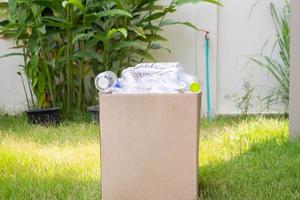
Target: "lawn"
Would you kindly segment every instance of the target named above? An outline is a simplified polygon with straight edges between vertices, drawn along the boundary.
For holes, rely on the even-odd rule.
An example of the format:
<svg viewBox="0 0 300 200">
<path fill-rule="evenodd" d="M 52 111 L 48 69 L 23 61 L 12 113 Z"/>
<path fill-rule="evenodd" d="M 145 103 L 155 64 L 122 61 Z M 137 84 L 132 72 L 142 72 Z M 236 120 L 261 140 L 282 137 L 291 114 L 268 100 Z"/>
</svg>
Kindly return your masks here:
<svg viewBox="0 0 300 200">
<path fill-rule="evenodd" d="M 241 118 L 219 118 L 210 123 L 203 119 L 201 133 L 199 175 L 200 182 L 199 186 L 201 199 L 264 199 L 300 199 L 300 142 L 291 142 L 287 140 L 288 121 L 282 118 L 245 117 Z M 48 199 L 53 200 L 82 199 L 86 200 L 95 199 L 100 199 L 100 183 L 99 138 L 97 125 L 91 124 L 84 118 L 75 120 L 71 122 L 64 122 L 60 127 L 44 127 L 28 125 L 24 116 L 12 117 L 0 116 L 0 199 L 29 199 L 39 200 Z"/>
</svg>

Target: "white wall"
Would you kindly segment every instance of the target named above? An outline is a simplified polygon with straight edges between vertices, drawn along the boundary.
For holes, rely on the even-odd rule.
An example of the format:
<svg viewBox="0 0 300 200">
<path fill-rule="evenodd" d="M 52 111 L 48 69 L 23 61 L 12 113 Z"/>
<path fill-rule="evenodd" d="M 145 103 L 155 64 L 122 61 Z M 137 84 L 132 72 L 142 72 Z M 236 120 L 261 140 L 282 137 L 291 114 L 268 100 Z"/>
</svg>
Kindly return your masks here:
<svg viewBox="0 0 300 200">
<path fill-rule="evenodd" d="M 182 21 L 189 21 L 195 24 L 199 27 L 210 31 L 210 38 L 211 48 L 210 53 L 211 73 L 212 107 L 214 113 L 227 114 L 234 114 L 238 112 L 235 106 L 234 100 L 231 96 L 237 93 L 240 97 L 243 93 L 242 86 L 244 80 L 252 81 L 254 86 L 258 86 L 256 96 L 264 97 L 268 90 L 275 84 L 265 71 L 249 62 L 248 56 L 260 53 L 262 47 L 267 40 L 272 40 L 274 32 L 273 26 L 268 7 L 268 0 L 262 0 L 255 8 L 252 13 L 251 17 L 249 17 L 252 8 L 257 0 L 249 0 L 245 1 L 237 0 L 223 0 L 224 7 L 218 9 L 216 6 L 204 3 L 196 5 L 191 4 L 183 6 L 179 9 L 177 13 L 168 17 Z M 205 68 L 204 37 L 204 33 L 198 33 L 190 28 L 179 25 L 167 28 L 163 34 L 170 39 L 164 45 L 169 48 L 173 52 L 170 54 L 164 51 L 154 53 L 158 61 L 163 62 L 182 62 L 188 71 L 198 76 L 202 83 L 203 89 L 205 92 Z M 16 74 L 16 67 L 21 61 L 17 58 L 10 58 L 0 61 L 2 67 L 0 75 L 0 105 L 7 110 L 15 108 L 20 109 L 22 100 L 24 102 L 23 93 L 19 80 Z M 0 54 L 7 52 L 8 43 L 0 39 Z M 259 107 L 255 107 L 252 111 L 255 112 L 260 111 Z M 206 108 L 206 102 L 204 97 L 204 113 Z M 169 0 L 162 0 L 163 2 L 168 4 Z M 254 105 L 260 102 L 253 102 Z"/>
<path fill-rule="evenodd" d="M 293 0 L 291 1 L 292 9 L 292 18 L 291 23 L 292 27 L 291 29 L 292 33 L 291 42 L 291 80 L 290 113 L 290 137 L 293 138 L 299 138 L 300 136 L 300 111 L 299 113 L 300 107 L 300 96 L 299 89 L 300 81 L 299 77 L 300 73 L 300 67 L 299 69 L 300 61 L 299 55 L 300 49 L 300 36 L 299 38 L 300 32 L 299 20 L 300 16 L 300 1 L 298 0 Z"/>
<path fill-rule="evenodd" d="M 276 85 L 272 77 L 270 77 L 266 71 L 249 60 L 250 56 L 259 54 L 266 41 L 269 40 L 269 44 L 265 49 L 266 53 L 270 53 L 274 38 L 274 29 L 272 20 L 269 10 L 269 0 L 262 1 L 257 4 L 257 0 L 249 0 L 245 1 L 235 0 L 223 0 L 224 7 L 216 9 L 216 6 L 207 4 L 200 4 L 196 6 L 191 4 L 186 6 L 181 7 L 176 15 L 170 17 L 181 21 L 188 20 L 194 23 L 199 27 L 210 31 L 210 40 L 211 48 L 210 52 L 211 74 L 211 82 L 212 104 L 213 112 L 219 114 L 235 114 L 239 112 L 236 108 L 236 104 L 233 95 L 242 96 L 244 92 L 242 88 L 244 81 L 250 81 L 253 86 L 257 86 L 252 103 L 254 105 L 259 105 L 252 108 L 249 112 L 261 112 L 263 106 L 259 99 L 265 97 L 270 89 Z M 189 72 L 193 73 L 200 77 L 205 95 L 205 78 L 204 45 L 204 35 L 188 28 L 178 27 L 167 28 L 165 34 L 170 39 L 166 46 L 172 50 L 172 54 L 161 53 L 157 53 L 160 61 L 179 61 L 183 63 Z M 206 98 L 204 98 L 204 111 L 205 113 Z M 275 112 L 279 109 L 275 108 L 269 112 Z M 275 1 L 276 5 L 281 2 Z"/>
<path fill-rule="evenodd" d="M 0 111 L 12 113 L 17 111 L 22 110 L 26 107 L 26 102 L 24 92 L 22 87 L 20 77 L 16 74 L 19 69 L 18 65 L 22 64 L 22 57 L 8 57 L 6 58 L 1 58 L 0 61 Z M 0 39 L 0 56 L 12 52 L 16 52 L 16 50 L 8 49 L 13 46 L 12 42 Z"/>
<path fill-rule="evenodd" d="M 163 45 L 172 51 L 171 55 L 170 53 L 162 51 L 153 53 L 159 62 L 179 62 L 183 64 L 188 72 L 197 76 L 200 80 L 204 91 L 205 89 L 205 40 L 204 42 L 205 33 L 196 31 L 187 26 L 176 25 L 165 28 L 163 35 L 170 40 Z M 168 16 L 168 18 L 183 22 L 188 21 L 203 29 L 209 30 L 210 32 L 211 52 L 210 50 L 211 74 L 211 83 L 213 112 L 217 113 L 217 84 L 216 80 L 217 72 L 217 56 L 218 22 L 218 14 L 216 5 L 204 4 L 195 5 L 193 4 L 181 6 L 175 14 Z M 203 105 L 206 105 L 206 96 L 203 97 Z M 167 0 L 163 1 L 166 2 L 170 2 Z"/>
<path fill-rule="evenodd" d="M 220 9 L 219 20 L 219 64 L 218 68 L 219 80 L 219 113 L 232 114 L 236 112 L 233 98 L 228 98 L 233 94 L 243 92 L 241 89 L 242 87 L 243 81 L 250 81 L 253 86 L 258 86 L 256 89 L 255 96 L 265 97 L 267 93 L 275 84 L 272 78 L 267 74 L 265 70 L 260 67 L 253 62 L 249 62 L 249 56 L 259 54 L 265 42 L 269 40 L 269 44 L 264 51 L 268 54 L 270 54 L 274 39 L 274 29 L 272 19 L 269 10 L 269 1 L 265 0 L 256 5 L 252 12 L 250 11 L 258 0 L 249 0 L 245 1 L 235 0 L 224 0 L 224 8 Z M 260 112 L 260 100 L 255 100 L 252 105 L 258 105 L 257 107 L 253 107 L 252 112 Z"/>
</svg>

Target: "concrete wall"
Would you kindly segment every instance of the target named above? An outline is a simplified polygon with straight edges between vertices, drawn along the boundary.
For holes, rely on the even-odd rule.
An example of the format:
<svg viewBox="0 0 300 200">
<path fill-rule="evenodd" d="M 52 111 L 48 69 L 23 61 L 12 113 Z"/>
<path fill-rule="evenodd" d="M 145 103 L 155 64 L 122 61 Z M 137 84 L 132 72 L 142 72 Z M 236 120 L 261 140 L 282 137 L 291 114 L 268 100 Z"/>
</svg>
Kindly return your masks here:
<svg viewBox="0 0 300 200">
<path fill-rule="evenodd" d="M 205 89 L 205 33 L 195 31 L 195 30 L 185 26 L 178 25 L 176 26 L 171 26 L 165 29 L 163 35 L 169 39 L 169 41 L 162 44 L 166 47 L 171 50 L 171 54 L 165 51 L 153 52 L 158 61 L 163 62 L 178 62 L 182 63 L 188 72 L 200 78 L 200 80 L 204 91 Z M 210 31 L 210 39 L 211 47 L 210 52 L 211 74 L 212 103 L 213 107 L 213 112 L 217 113 L 217 71 L 218 61 L 217 57 L 218 47 L 218 14 L 216 5 L 204 4 L 195 5 L 189 4 L 179 8 L 177 13 L 167 17 L 182 22 L 188 21 L 196 25 L 199 27 Z M 206 98 L 203 98 L 203 105 L 206 105 Z M 204 110 L 206 110 L 205 106 Z"/>
<path fill-rule="evenodd" d="M 236 105 L 235 98 L 231 96 L 237 94 L 241 97 L 245 92 L 242 88 L 243 83 L 247 81 L 255 88 L 254 97 L 251 104 L 256 105 L 251 108 L 250 112 L 262 112 L 263 103 L 259 99 L 266 96 L 270 88 L 271 88 L 276 84 L 264 69 L 249 60 L 249 57 L 260 53 L 265 42 L 269 39 L 269 42 L 265 49 L 266 54 L 271 54 L 274 37 L 274 30 L 271 16 L 269 10 L 269 1 L 262 1 L 254 7 L 253 7 L 258 0 L 249 0 L 245 1 L 235 0 L 223 0 L 225 7 L 220 9 L 219 18 L 219 39 L 218 70 L 218 74 L 219 94 L 218 100 L 219 108 L 218 112 L 224 114 L 233 114 L 237 112 L 235 108 Z"/>
<path fill-rule="evenodd" d="M 298 0 L 293 0 L 291 1 L 292 13 L 292 18 L 291 22 L 292 26 L 291 31 L 292 29 L 291 48 L 291 82 L 290 109 L 290 134 L 291 138 L 293 138 L 300 137 L 300 103 L 300 95 L 299 91 L 300 81 L 299 77 L 300 73 L 300 67 L 299 69 L 300 63 L 299 53 L 300 51 L 300 36 L 299 38 L 300 32 L 299 20 L 300 16 L 300 1 Z"/>
<path fill-rule="evenodd" d="M 258 86 L 255 93 L 255 100 L 251 103 L 255 105 L 250 112 L 260 112 L 260 103 L 257 96 L 264 97 L 267 92 L 275 84 L 265 71 L 249 61 L 249 56 L 260 53 L 262 47 L 267 40 L 272 40 L 274 35 L 274 31 L 268 7 L 268 0 L 260 1 L 254 9 L 251 16 L 249 16 L 252 9 L 257 0 L 249 0 L 245 1 L 237 0 L 223 0 L 224 8 L 217 8 L 216 6 L 203 3 L 196 5 L 191 4 L 180 7 L 177 13 L 168 17 L 180 21 L 189 21 L 195 24 L 199 27 L 210 31 L 210 39 L 211 47 L 210 52 L 211 74 L 211 87 L 213 112 L 223 114 L 233 114 L 238 113 L 233 95 L 242 96 L 244 91 L 242 89 L 243 81 L 250 81 L 253 86 Z M 195 31 L 187 27 L 177 25 L 166 29 L 164 35 L 170 39 L 163 45 L 172 50 L 172 54 L 162 51 L 154 53 L 158 61 L 165 62 L 177 61 L 183 63 L 188 72 L 195 74 L 201 80 L 204 91 L 205 89 L 205 65 L 204 42 L 204 34 Z M 10 59 L 0 60 L 0 65 L 5 67 L 1 70 L 0 77 L 1 84 L 0 89 L 0 105 L 7 110 L 14 108 L 20 108 L 20 102 L 24 100 L 22 91 L 19 80 L 15 75 L 16 67 L 20 61 L 16 58 L 8 58 Z M 0 54 L 5 53 L 9 44 L 1 40 L 0 45 Z M 204 113 L 206 108 L 206 98 L 204 98 Z M 170 0 L 161 0 L 166 4 Z M 5 86 L 8 81 L 14 83 Z"/>
<path fill-rule="evenodd" d="M 213 112 L 217 114 L 235 114 L 240 111 L 236 108 L 235 96 L 242 97 L 244 93 L 243 84 L 246 81 L 250 82 L 252 86 L 256 88 L 251 103 L 254 106 L 248 111 L 254 113 L 263 111 L 263 104 L 260 99 L 266 96 L 270 89 L 276 85 L 272 77 L 263 69 L 250 61 L 249 57 L 260 53 L 266 41 L 270 41 L 265 49 L 265 53 L 271 53 L 271 49 L 274 41 L 274 29 L 272 20 L 269 10 L 269 0 L 264 1 L 250 0 L 245 1 L 235 0 L 221 0 L 225 7 L 216 8 L 216 6 L 207 4 L 200 4 L 196 6 L 191 4 L 181 7 L 176 14 L 169 17 L 182 21 L 190 21 L 194 23 L 199 27 L 210 31 L 210 44 L 211 82 L 212 104 Z M 160 61 L 178 61 L 183 63 L 189 72 L 197 75 L 200 79 L 205 90 L 205 70 L 204 35 L 188 28 L 175 26 L 166 30 L 164 34 L 170 40 L 165 45 L 172 50 L 172 54 L 165 53 L 156 53 Z M 273 108 L 267 112 L 277 112 L 281 106 Z M 204 112 L 206 108 L 206 98 L 204 98 Z M 274 1 L 280 7 L 280 1 Z"/>
<path fill-rule="evenodd" d="M 1 58 L 0 61 L 0 112 L 6 112 L 13 113 L 22 110 L 26 107 L 26 102 L 23 88 L 22 87 L 21 81 L 19 76 L 17 76 L 17 72 L 19 69 L 18 65 L 22 64 L 22 57 L 9 57 L 7 58 Z M 0 55 L 2 55 L 13 52 L 17 51 L 9 49 L 13 45 L 11 41 L 7 41 L 0 38 Z"/>
</svg>

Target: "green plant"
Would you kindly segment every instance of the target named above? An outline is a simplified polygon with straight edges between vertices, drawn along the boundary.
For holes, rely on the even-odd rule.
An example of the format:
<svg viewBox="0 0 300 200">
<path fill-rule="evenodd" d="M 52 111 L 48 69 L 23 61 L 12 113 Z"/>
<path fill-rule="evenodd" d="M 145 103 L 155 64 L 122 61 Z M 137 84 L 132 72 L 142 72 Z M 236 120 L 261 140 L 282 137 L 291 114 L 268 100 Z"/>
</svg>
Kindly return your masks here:
<svg viewBox="0 0 300 200">
<path fill-rule="evenodd" d="M 0 30 L 1 35 L 16 39 L 16 48 L 22 48 L 22 53 L 3 55 L 8 56 L 20 55 L 24 57 L 24 63 L 23 68 L 37 98 L 39 107 L 60 106 L 66 113 L 83 110 L 95 101 L 96 92 L 91 85 L 95 75 L 106 70 L 110 70 L 119 73 L 124 69 L 137 63 L 144 59 L 155 60 L 149 51 L 163 49 L 159 42 L 168 40 L 159 34 L 165 26 L 180 24 L 198 29 L 189 22 L 179 22 L 166 19 L 167 14 L 175 12 L 178 6 L 188 3 L 195 3 L 206 2 L 221 5 L 217 0 L 172 0 L 169 5 L 165 6 L 160 5 L 158 0 L 109 0 L 105 1 L 89 0 L 9 0 L 7 6 L 9 10 L 9 16 L 4 26 Z"/>
<path fill-rule="evenodd" d="M 274 104 L 278 102 L 283 102 L 288 109 L 289 101 L 289 79 L 290 57 L 290 6 L 289 1 L 285 0 L 285 5 L 283 11 L 279 12 L 275 6 L 274 3 L 270 3 L 270 7 L 271 13 L 276 31 L 276 40 L 274 45 L 275 55 L 280 55 L 277 59 L 273 57 L 273 54 L 270 56 L 262 54 L 262 55 L 250 58 L 252 60 L 260 66 L 266 69 L 275 79 L 278 82 L 279 86 L 273 89 L 269 96 L 265 98 L 267 104 Z"/>
<path fill-rule="evenodd" d="M 8 16 L 8 4 L 5 2 L 1 2 L 0 0 L 0 25 L 1 27 L 1 22 L 7 18 Z"/>
<path fill-rule="evenodd" d="M 241 114 L 246 115 L 250 112 L 249 111 L 253 106 L 254 105 L 250 102 L 253 100 L 254 96 L 255 88 L 252 86 L 250 81 L 244 81 L 242 90 L 243 88 L 244 94 L 241 96 L 240 96 L 237 94 L 233 95 L 235 103 L 236 103 L 236 108 L 241 111 Z"/>
<path fill-rule="evenodd" d="M 53 82 L 54 78 L 53 68 L 48 67 L 49 53 L 48 46 L 44 44 L 47 42 L 49 35 L 47 35 L 46 26 L 43 24 L 42 19 L 44 9 L 31 1 L 19 1 L 12 0 L 8 1 L 9 15 L 6 25 L 1 30 L 1 34 L 6 37 L 10 37 L 16 39 L 16 46 L 13 48 L 18 48 L 22 49 L 22 53 L 15 53 L 4 55 L 4 57 L 9 56 L 21 55 L 24 59 L 24 65 L 21 66 L 24 70 L 31 83 L 34 93 L 38 100 L 38 104 L 42 107 L 54 106 L 56 104 L 54 86 Z"/>
</svg>

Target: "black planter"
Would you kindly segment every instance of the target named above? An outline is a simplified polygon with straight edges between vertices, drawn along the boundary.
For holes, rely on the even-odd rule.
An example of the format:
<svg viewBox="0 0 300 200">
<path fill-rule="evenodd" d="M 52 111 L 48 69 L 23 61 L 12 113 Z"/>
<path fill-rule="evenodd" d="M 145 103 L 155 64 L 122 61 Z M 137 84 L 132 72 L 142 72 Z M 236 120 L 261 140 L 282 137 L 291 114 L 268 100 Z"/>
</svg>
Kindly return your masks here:
<svg viewBox="0 0 300 200">
<path fill-rule="evenodd" d="M 44 109 L 33 109 L 26 112 L 28 117 L 28 121 L 30 124 L 49 125 L 57 125 L 60 123 L 61 115 L 60 113 L 61 109 L 59 108 L 46 108 Z"/>
<path fill-rule="evenodd" d="M 88 113 L 89 111 L 92 115 L 92 121 L 95 123 L 99 123 L 99 106 L 93 106 L 88 108 Z"/>
</svg>

